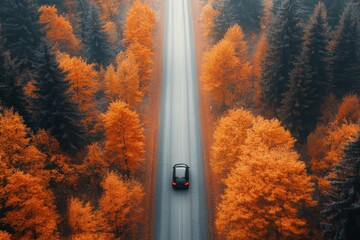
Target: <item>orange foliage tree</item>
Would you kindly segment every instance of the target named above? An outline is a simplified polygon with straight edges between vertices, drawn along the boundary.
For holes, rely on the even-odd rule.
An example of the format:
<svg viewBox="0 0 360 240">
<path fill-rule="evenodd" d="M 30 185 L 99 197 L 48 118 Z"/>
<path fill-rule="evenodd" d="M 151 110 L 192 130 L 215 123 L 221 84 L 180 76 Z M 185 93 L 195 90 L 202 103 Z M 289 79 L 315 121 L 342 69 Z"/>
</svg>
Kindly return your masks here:
<svg viewBox="0 0 360 240">
<path fill-rule="evenodd" d="M 33 239 L 46 240 L 59 239 L 57 225 L 59 217 L 56 212 L 56 208 L 54 204 L 54 197 L 51 191 L 44 187 L 41 179 L 23 173 L 19 171 L 7 178 L 7 184 L 4 189 L 4 194 L 0 198 L 4 199 L 5 206 L 8 210 L 6 211 L 4 216 L 0 221 L 5 224 L 8 224 L 17 233 L 13 236 L 17 239 Z"/>
<path fill-rule="evenodd" d="M 57 14 L 57 10 L 55 6 L 43 6 L 39 8 L 39 12 L 41 13 L 40 18 L 40 23 L 45 24 L 46 26 L 46 35 L 49 40 L 54 44 L 55 48 L 65 51 L 74 52 L 79 49 L 80 42 L 73 33 L 73 29 L 69 21 L 68 21 L 62 16 Z"/>
<path fill-rule="evenodd" d="M 254 52 L 252 56 L 251 62 L 254 78 L 253 86 L 254 92 L 254 103 L 258 106 L 262 105 L 261 104 L 261 98 L 262 90 L 260 86 L 260 81 L 262 73 L 262 63 L 266 53 L 266 48 L 267 38 L 265 33 L 263 33 L 259 39 Z"/>
<path fill-rule="evenodd" d="M 210 91 L 213 96 L 215 101 L 223 108 L 232 107 L 241 100 L 250 98 L 248 97 L 251 85 L 250 78 L 252 73 L 252 69 L 248 60 L 248 49 L 246 41 L 244 39 L 244 35 L 239 25 L 235 25 L 229 29 L 222 40 L 217 44 L 208 52 L 205 54 L 203 66 L 201 75 L 201 79 L 204 83 L 205 90 Z"/>
<path fill-rule="evenodd" d="M 104 216 L 108 221 L 116 237 L 126 238 L 130 235 L 141 218 L 141 215 L 143 211 L 142 202 L 144 195 L 144 189 L 140 183 L 131 179 L 121 177 L 115 173 L 109 172 L 102 183 L 104 193 L 99 202 L 99 207 L 104 214 Z"/>
<path fill-rule="evenodd" d="M 334 167 L 342 157 L 344 153 L 343 150 L 346 145 L 357 138 L 360 127 L 359 123 L 360 119 L 360 101 L 358 97 L 354 95 L 350 95 L 345 97 L 340 105 L 338 106 L 336 114 L 328 125 L 319 124 L 313 133 L 310 134 L 307 140 L 307 148 L 311 161 L 311 169 L 314 177 L 317 181 L 320 192 L 323 196 L 330 188 L 330 183 L 327 179 L 330 175 Z"/>
<path fill-rule="evenodd" d="M 11 240 L 11 235 L 5 231 L 0 231 L 0 239 L 3 240 Z"/>
<path fill-rule="evenodd" d="M 111 229 L 106 220 L 100 211 L 94 211 L 90 203 L 85 203 L 75 198 L 71 198 L 69 204 L 68 215 L 69 223 L 71 230 L 72 235 L 71 236 L 71 240 L 79 239 L 98 240 L 96 239 L 102 240 L 113 239 L 114 237 L 112 233 L 111 234 Z"/>
<path fill-rule="evenodd" d="M 154 11 L 146 4 L 139 0 L 135 0 L 128 12 L 127 11 L 126 18 L 124 36 L 124 43 L 128 46 L 134 43 L 139 43 L 151 49 L 153 48 L 153 32 L 155 28 L 156 20 L 156 15 Z"/>
<path fill-rule="evenodd" d="M 237 163 L 224 182 L 226 188 L 219 205 L 216 220 L 216 228 L 222 239 L 293 239 L 306 235 L 306 220 L 299 216 L 299 209 L 305 205 L 311 206 L 315 204 L 311 196 L 314 187 L 306 173 L 305 164 L 299 160 L 299 156 L 293 149 L 295 140 L 291 136 L 289 132 L 284 130 L 277 120 L 268 120 L 258 117 L 252 128 L 248 130 L 245 142 L 242 146 L 242 152 L 238 157 Z"/>
<path fill-rule="evenodd" d="M 110 65 L 107 70 L 105 77 L 106 89 L 107 96 L 112 100 L 121 100 L 126 103 L 134 109 L 141 101 L 144 93 L 140 90 L 139 67 L 138 63 L 135 58 L 133 54 L 129 52 L 120 52 L 117 58 L 117 66 L 116 71 L 113 65 Z"/>
<path fill-rule="evenodd" d="M 121 5 L 121 1 L 117 0 L 118 1 L 110 0 L 96 0 L 97 5 L 100 7 L 101 13 L 101 17 L 103 21 L 106 21 L 114 19 L 117 15 L 120 9 Z"/>
<path fill-rule="evenodd" d="M 153 51 L 149 48 L 139 43 L 133 43 L 128 47 L 126 51 L 127 55 L 131 55 L 130 54 L 134 57 L 138 64 L 139 69 L 140 89 L 141 91 L 146 92 L 148 91 L 148 87 L 150 78 L 152 73 L 152 68 L 154 63 L 153 60 L 153 55 L 154 55 Z"/>
<path fill-rule="evenodd" d="M 114 45 L 115 43 L 119 41 L 118 37 L 117 28 L 115 23 L 111 21 L 109 21 L 104 25 L 104 29 L 107 34 L 108 38 L 108 42 Z"/>
<path fill-rule="evenodd" d="M 201 17 L 201 26 L 203 31 L 203 35 L 209 39 L 212 33 L 212 29 L 214 25 L 215 18 L 219 13 L 219 11 L 215 10 L 210 3 L 208 3 L 202 8 Z"/>
<path fill-rule="evenodd" d="M 126 103 L 120 101 L 116 101 L 111 103 L 106 113 L 101 115 L 104 124 L 106 141 L 105 142 L 105 152 L 115 166 L 120 166 L 120 168 L 128 174 L 133 173 L 140 168 L 140 164 L 143 160 L 144 148 L 144 143 L 145 139 L 144 134 L 144 129 L 142 128 L 138 114 L 130 109 Z"/>
<path fill-rule="evenodd" d="M 251 128 L 253 123 L 254 119 L 253 115 L 249 112 L 243 109 L 233 110 L 229 111 L 226 115 L 221 118 L 218 124 L 214 133 L 214 142 L 212 146 L 210 164 L 213 171 L 217 174 L 224 176 L 229 172 L 238 160 L 238 157 L 241 153 L 241 147 L 244 143 L 246 139 L 247 134 L 247 130 Z"/>
<path fill-rule="evenodd" d="M 99 75 L 95 69 L 95 64 L 88 64 L 80 57 L 72 57 L 67 54 L 61 53 L 57 55 L 57 59 L 61 68 L 67 73 L 66 80 L 72 83 L 71 84 L 69 91 L 73 92 L 72 101 L 79 103 L 79 110 L 83 113 L 85 117 L 81 120 L 81 124 L 86 128 L 87 133 L 92 134 L 98 132 L 99 128 L 99 121 L 98 117 L 99 113 L 96 109 L 95 94 L 99 89 L 99 85 L 98 81 Z"/>
</svg>

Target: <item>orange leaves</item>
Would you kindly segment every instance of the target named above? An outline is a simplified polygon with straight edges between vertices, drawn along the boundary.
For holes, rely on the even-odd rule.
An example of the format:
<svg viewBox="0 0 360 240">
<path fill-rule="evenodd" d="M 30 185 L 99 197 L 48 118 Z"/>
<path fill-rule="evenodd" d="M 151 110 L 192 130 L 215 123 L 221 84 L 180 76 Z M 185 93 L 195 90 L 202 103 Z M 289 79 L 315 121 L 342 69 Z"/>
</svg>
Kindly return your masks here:
<svg viewBox="0 0 360 240">
<path fill-rule="evenodd" d="M 139 0 L 135 0 L 135 1 L 127 13 L 126 18 L 124 37 L 124 43 L 128 46 L 134 43 L 138 43 L 142 44 L 150 49 L 154 48 L 153 47 L 153 32 L 155 28 L 156 21 L 156 17 L 155 12 L 146 5 Z"/>
<path fill-rule="evenodd" d="M 143 210 L 141 206 L 144 195 L 144 190 L 141 184 L 135 180 L 123 178 L 116 174 L 110 171 L 102 183 L 104 193 L 99 202 L 99 206 L 112 229 L 117 238 L 119 235 L 126 238 L 126 234 L 132 231 L 141 218 Z"/>
<path fill-rule="evenodd" d="M 358 96 L 354 95 L 350 95 L 345 97 L 344 98 L 338 109 L 338 112 L 336 116 L 336 120 L 338 123 L 343 122 L 348 122 L 357 123 L 360 119 L 360 100 Z"/>
<path fill-rule="evenodd" d="M 69 224 L 71 229 L 72 235 L 72 239 L 97 239 L 101 240 L 112 239 L 115 237 L 111 233 L 111 229 L 108 224 L 106 220 L 100 211 L 95 211 L 90 203 L 85 203 L 75 198 L 71 198 L 69 204 L 68 217 L 69 215 Z"/>
<path fill-rule="evenodd" d="M 98 131 L 98 112 L 96 109 L 95 94 L 99 89 L 99 85 L 98 81 L 99 75 L 97 71 L 95 71 L 93 64 L 88 64 L 80 57 L 71 57 L 70 55 L 62 53 L 57 54 L 57 59 L 61 68 L 67 73 L 66 80 L 71 82 L 71 85 L 69 91 L 73 92 L 72 100 L 79 103 L 79 109 L 86 117 L 80 122 L 86 129 L 87 132 L 93 134 Z"/>
<path fill-rule="evenodd" d="M 114 164 L 118 165 L 127 173 L 133 173 L 140 168 L 140 164 L 143 160 L 144 148 L 144 129 L 142 128 L 138 114 L 130 109 L 126 103 L 120 101 L 116 101 L 111 103 L 106 113 L 101 115 L 105 129 L 105 139 L 106 137 L 105 148 L 106 154 L 112 159 Z"/>
<path fill-rule="evenodd" d="M 108 68 L 105 76 L 106 92 L 108 97 L 112 100 L 121 100 L 128 104 L 133 108 L 134 108 L 142 101 L 143 93 L 140 89 L 139 66 L 133 54 L 128 52 L 126 53 L 120 52 L 117 58 L 117 66 L 116 71 L 112 64 Z"/>
<path fill-rule="evenodd" d="M 214 172 L 224 176 L 234 165 L 237 159 L 241 152 L 241 147 L 244 143 L 246 139 L 247 134 L 247 130 L 252 127 L 254 119 L 251 113 L 242 109 L 238 109 L 240 110 L 231 111 L 225 116 L 221 118 L 216 129 L 214 133 L 214 142 L 212 147 L 210 164 Z"/>
<path fill-rule="evenodd" d="M 212 149 L 211 166 L 215 172 L 224 174 L 229 172 L 224 180 L 225 190 L 218 208 L 216 220 L 216 227 L 222 239 L 275 239 L 279 237 L 284 239 L 298 237 L 306 233 L 306 221 L 298 216 L 298 211 L 304 204 L 310 206 L 314 205 L 311 195 L 313 191 L 313 187 L 306 173 L 305 164 L 299 160 L 299 156 L 293 149 L 295 141 L 288 132 L 283 128 L 278 120 L 266 120 L 261 117 L 254 118 L 249 111 L 241 110 L 230 111 L 228 115 L 222 118 L 214 134 L 215 142 Z"/>
<path fill-rule="evenodd" d="M 0 231 L 0 239 L 3 240 L 11 240 L 11 235 L 5 231 Z"/>
<path fill-rule="evenodd" d="M 55 48 L 59 48 L 60 50 L 73 52 L 78 50 L 80 42 L 73 33 L 73 29 L 70 23 L 63 17 L 58 15 L 55 6 L 43 6 L 39 8 L 39 12 L 41 12 L 40 23 L 46 24 L 46 35 L 49 40 L 54 44 Z"/>
<path fill-rule="evenodd" d="M 203 8 L 201 14 L 201 20 L 203 33 L 205 37 L 210 37 L 212 33 L 212 29 L 214 24 L 215 18 L 219 13 L 219 11 L 215 10 L 212 6 L 211 4 L 206 4 Z"/>
<path fill-rule="evenodd" d="M 235 25 L 229 29 L 224 38 L 209 51 L 205 56 L 201 76 L 201 80 L 204 82 L 205 90 L 211 91 L 214 99 L 221 107 L 232 107 L 242 99 L 247 97 L 248 91 L 251 86 L 249 79 L 252 71 L 252 69 L 247 59 L 247 45 L 244 39 L 244 35 L 241 29 L 238 25 Z"/>
<path fill-rule="evenodd" d="M 25 174 L 21 172 L 16 172 L 7 179 L 8 183 L 4 190 L 5 190 L 5 207 L 9 209 L 5 214 L 5 217 L 0 220 L 4 223 L 9 224 L 17 233 L 16 239 L 34 239 L 45 240 L 58 239 L 57 224 L 59 217 L 56 212 L 54 202 L 53 204 L 54 198 L 52 192 L 44 187 L 41 180 L 28 174 Z"/>
</svg>

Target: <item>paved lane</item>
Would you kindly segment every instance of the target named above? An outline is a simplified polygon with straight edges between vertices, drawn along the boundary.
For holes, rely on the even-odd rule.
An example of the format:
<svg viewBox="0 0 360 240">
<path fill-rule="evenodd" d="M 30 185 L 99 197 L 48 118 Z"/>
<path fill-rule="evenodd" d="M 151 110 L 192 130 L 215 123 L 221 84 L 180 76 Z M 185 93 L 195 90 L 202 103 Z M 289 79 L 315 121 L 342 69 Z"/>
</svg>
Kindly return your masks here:
<svg viewBox="0 0 360 240">
<path fill-rule="evenodd" d="M 164 0 L 166 5 L 164 39 L 163 74 L 161 117 L 160 137 L 159 146 L 156 193 L 155 225 L 154 240 L 197 240 L 208 239 L 207 218 L 207 211 L 205 197 L 205 191 L 201 140 L 200 135 L 198 101 L 198 91 L 194 37 L 190 0 Z M 187 163 L 190 167 L 190 187 L 188 191 L 174 191 L 171 186 L 172 166 L 177 163 Z"/>
</svg>

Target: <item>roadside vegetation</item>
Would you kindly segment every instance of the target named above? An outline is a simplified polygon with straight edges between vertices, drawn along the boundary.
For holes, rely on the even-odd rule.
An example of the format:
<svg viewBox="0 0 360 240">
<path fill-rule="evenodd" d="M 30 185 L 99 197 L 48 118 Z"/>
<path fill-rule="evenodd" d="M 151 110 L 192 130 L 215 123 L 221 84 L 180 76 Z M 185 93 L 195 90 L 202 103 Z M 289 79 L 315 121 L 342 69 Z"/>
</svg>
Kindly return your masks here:
<svg viewBox="0 0 360 240">
<path fill-rule="evenodd" d="M 145 192 L 141 177 L 144 173 L 145 151 L 145 130 L 138 110 L 147 100 L 153 66 L 154 46 L 153 37 L 156 24 L 156 15 L 149 5 L 140 1 L 79 0 L 75 1 L 31 0 L 2 0 L 0 7 L 0 239 L 88 239 L 133 239 L 136 235 L 144 213 L 143 204 Z"/>
<path fill-rule="evenodd" d="M 359 165 L 360 97 L 360 3 L 355 1 L 259 0 L 211 0 L 204 3 L 201 16 L 202 32 L 208 43 L 200 73 L 200 79 L 205 91 L 210 92 L 212 113 L 217 122 L 214 132 L 209 163 L 214 175 L 220 178 L 221 197 L 216 198 L 215 223 L 218 239 L 358 239 L 360 222 L 358 206 L 360 190 Z"/>
</svg>

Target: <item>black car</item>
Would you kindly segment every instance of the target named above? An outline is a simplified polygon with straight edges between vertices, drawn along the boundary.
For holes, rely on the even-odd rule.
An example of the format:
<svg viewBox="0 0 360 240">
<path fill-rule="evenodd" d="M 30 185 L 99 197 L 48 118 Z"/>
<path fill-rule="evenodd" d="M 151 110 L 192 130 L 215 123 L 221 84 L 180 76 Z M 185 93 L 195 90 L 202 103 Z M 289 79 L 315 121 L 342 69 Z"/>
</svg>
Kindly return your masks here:
<svg viewBox="0 0 360 240">
<path fill-rule="evenodd" d="M 183 188 L 187 189 L 189 186 L 189 169 L 190 167 L 188 165 L 181 163 L 177 164 L 176 163 L 173 167 L 173 173 L 172 184 L 173 188 Z"/>
</svg>

